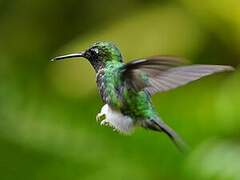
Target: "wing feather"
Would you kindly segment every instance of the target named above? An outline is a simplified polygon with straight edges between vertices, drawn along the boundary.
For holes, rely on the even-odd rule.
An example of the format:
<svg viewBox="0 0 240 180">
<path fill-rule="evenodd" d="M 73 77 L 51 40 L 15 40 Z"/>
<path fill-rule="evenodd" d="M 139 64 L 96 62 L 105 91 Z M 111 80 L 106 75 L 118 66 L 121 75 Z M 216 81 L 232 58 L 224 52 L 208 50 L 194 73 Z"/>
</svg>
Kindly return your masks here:
<svg viewBox="0 0 240 180">
<path fill-rule="evenodd" d="M 233 70 L 233 68 L 229 66 L 213 65 L 189 65 L 191 66 L 186 66 L 173 68 L 166 71 L 162 72 L 155 76 L 151 76 L 151 74 L 149 74 L 149 79 L 152 79 L 151 80 L 149 85 L 145 87 L 147 91 L 149 91 L 151 95 L 155 94 L 157 92 L 162 92 L 166 91 L 182 86 L 191 82 L 199 79 L 205 76 L 220 72 Z"/>
<path fill-rule="evenodd" d="M 179 66 L 183 64 L 181 62 L 178 58 L 172 57 L 166 57 L 156 57 L 148 59 L 138 60 L 129 63 L 125 65 L 122 69 L 122 76 L 127 84 L 133 88 L 137 91 L 146 90 L 152 95 L 158 92 L 162 92 L 170 90 L 179 87 L 206 76 L 216 73 L 226 71 L 230 71 L 234 68 L 230 66 L 220 65 L 197 65 Z"/>
</svg>

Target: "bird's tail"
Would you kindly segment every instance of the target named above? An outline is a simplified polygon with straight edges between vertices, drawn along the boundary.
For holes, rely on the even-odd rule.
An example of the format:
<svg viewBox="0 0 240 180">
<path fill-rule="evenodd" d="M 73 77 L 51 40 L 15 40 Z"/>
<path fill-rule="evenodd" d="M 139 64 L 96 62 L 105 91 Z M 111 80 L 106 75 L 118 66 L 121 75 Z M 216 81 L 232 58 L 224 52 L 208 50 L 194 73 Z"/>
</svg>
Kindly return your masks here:
<svg viewBox="0 0 240 180">
<path fill-rule="evenodd" d="M 187 145 L 177 133 L 165 123 L 159 119 L 152 119 L 145 121 L 145 122 L 143 126 L 145 128 L 147 128 L 155 131 L 164 132 L 173 142 L 181 152 L 186 152 L 190 149 L 189 148 Z"/>
</svg>

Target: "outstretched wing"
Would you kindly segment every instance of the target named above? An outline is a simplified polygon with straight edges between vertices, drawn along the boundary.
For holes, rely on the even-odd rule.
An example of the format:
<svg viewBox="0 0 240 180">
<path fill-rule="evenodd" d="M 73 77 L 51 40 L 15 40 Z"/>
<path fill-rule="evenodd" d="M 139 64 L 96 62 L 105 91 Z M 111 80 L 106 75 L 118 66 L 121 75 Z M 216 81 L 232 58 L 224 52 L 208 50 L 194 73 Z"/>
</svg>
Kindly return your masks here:
<svg viewBox="0 0 240 180">
<path fill-rule="evenodd" d="M 155 94 L 157 92 L 162 92 L 179 87 L 205 76 L 215 73 L 220 72 L 233 70 L 232 66 L 216 65 L 195 65 L 181 66 L 181 61 L 174 57 L 163 57 L 159 56 L 161 57 L 156 57 L 148 59 L 136 60 L 126 64 L 122 69 L 122 77 L 128 86 L 130 86 L 137 91 L 143 90 L 147 90 L 151 95 Z"/>
</svg>

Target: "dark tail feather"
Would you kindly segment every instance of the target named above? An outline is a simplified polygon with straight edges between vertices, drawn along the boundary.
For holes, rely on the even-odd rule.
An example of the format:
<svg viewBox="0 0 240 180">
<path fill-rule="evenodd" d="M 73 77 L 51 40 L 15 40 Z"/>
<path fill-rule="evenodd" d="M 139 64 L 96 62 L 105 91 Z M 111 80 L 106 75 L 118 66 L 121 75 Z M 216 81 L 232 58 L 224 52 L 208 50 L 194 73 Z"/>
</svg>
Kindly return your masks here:
<svg viewBox="0 0 240 180">
<path fill-rule="evenodd" d="M 168 135 L 173 142 L 181 152 L 186 152 L 190 149 L 189 148 L 187 145 L 177 133 L 166 124 L 163 121 L 151 119 L 151 120 L 144 121 L 147 123 L 144 123 L 144 127 L 147 128 L 151 129 L 151 130 L 163 132 Z"/>
</svg>

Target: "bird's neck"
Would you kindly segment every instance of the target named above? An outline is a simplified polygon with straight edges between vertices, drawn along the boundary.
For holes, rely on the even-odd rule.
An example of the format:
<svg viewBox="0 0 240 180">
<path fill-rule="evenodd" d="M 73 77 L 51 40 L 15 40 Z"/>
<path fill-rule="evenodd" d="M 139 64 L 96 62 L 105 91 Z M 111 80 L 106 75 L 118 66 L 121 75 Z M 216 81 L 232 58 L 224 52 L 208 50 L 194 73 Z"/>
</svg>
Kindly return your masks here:
<svg viewBox="0 0 240 180">
<path fill-rule="evenodd" d="M 118 66 L 123 64 L 122 59 L 120 59 L 116 57 L 112 58 L 111 60 L 107 59 L 99 59 L 91 60 L 90 62 L 93 67 L 94 68 L 96 73 L 97 73 L 101 70 L 106 69 L 115 69 L 116 67 L 120 67 Z"/>
<path fill-rule="evenodd" d="M 102 62 L 96 59 L 97 60 L 91 60 L 89 61 L 94 69 L 97 74 L 100 70 L 104 69 L 105 65 L 106 64 Z"/>
</svg>

